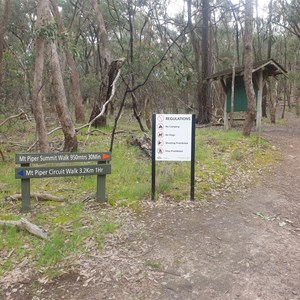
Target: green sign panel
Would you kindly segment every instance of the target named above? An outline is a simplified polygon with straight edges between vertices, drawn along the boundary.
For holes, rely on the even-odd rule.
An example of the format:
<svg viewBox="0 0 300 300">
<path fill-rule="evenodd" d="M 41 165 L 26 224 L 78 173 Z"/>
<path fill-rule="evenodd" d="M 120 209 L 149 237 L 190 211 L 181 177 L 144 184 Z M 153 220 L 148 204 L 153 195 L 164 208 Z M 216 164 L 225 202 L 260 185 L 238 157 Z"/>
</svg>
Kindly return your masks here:
<svg viewBox="0 0 300 300">
<path fill-rule="evenodd" d="M 30 178 L 38 178 L 59 177 L 74 176 L 97 175 L 97 188 L 96 197 L 97 201 L 102 203 L 106 201 L 105 195 L 106 183 L 106 174 L 111 174 L 111 165 L 107 163 L 111 160 L 111 152 L 88 152 L 86 153 L 49 153 L 45 154 L 35 153 L 28 153 L 16 154 L 15 159 L 16 164 L 20 164 L 21 166 L 15 168 L 15 179 L 21 179 L 22 207 L 21 212 L 28 212 L 30 209 Z M 40 164 L 43 163 L 49 163 L 52 165 L 45 167 L 32 167 L 31 164 Z M 97 162 L 98 164 L 73 165 L 70 163 L 75 163 L 77 162 Z M 67 166 L 54 166 L 58 163 L 67 163 Z"/>
<path fill-rule="evenodd" d="M 59 153 L 37 154 L 31 154 L 33 153 L 25 154 L 27 153 L 21 154 L 16 154 L 15 160 L 16 164 L 40 163 L 49 163 L 76 162 L 107 161 L 111 160 L 111 152 L 88 152 L 86 153 Z"/>
<path fill-rule="evenodd" d="M 85 165 L 76 166 L 44 167 L 19 167 L 15 168 L 15 178 L 18 179 L 34 178 L 57 177 L 74 176 L 97 175 L 102 175 L 111 174 L 111 165 L 107 164 L 90 165 Z"/>
</svg>

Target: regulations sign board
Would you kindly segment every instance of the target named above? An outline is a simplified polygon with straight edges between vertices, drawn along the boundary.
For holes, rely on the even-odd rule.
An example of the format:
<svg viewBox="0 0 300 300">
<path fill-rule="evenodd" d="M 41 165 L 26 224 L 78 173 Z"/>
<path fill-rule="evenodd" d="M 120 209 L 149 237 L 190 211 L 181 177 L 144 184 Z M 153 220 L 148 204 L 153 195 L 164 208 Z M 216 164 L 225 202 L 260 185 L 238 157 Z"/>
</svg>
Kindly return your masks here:
<svg viewBox="0 0 300 300">
<path fill-rule="evenodd" d="M 190 162 L 191 166 L 190 200 L 194 200 L 195 167 L 195 115 L 189 114 L 153 114 L 152 119 L 152 201 L 155 197 L 156 181 L 156 161 L 186 161 Z"/>
<path fill-rule="evenodd" d="M 107 164 L 90 165 L 86 165 L 74 166 L 66 166 L 44 167 L 19 167 L 15 168 L 15 179 L 37 178 L 56 177 L 75 176 L 96 175 L 100 175 L 111 174 L 111 165 Z"/>
<path fill-rule="evenodd" d="M 156 118 L 155 155 L 155 159 L 158 161 L 191 161 L 192 155 L 192 150 L 191 152 L 192 144 L 192 114 L 157 114 Z"/>
</svg>

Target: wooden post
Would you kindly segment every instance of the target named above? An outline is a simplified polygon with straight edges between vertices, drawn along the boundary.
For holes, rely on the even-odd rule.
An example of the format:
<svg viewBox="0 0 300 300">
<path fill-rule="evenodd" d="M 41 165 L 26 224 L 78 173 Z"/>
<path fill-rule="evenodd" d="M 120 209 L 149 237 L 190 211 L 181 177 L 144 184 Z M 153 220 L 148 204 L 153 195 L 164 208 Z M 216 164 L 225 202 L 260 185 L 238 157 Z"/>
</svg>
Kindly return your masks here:
<svg viewBox="0 0 300 300">
<path fill-rule="evenodd" d="M 225 98 L 224 111 L 224 129 L 227 131 L 229 128 L 228 120 L 227 105 L 227 94 L 225 94 Z"/>
<path fill-rule="evenodd" d="M 96 198 L 97 202 L 101 203 L 105 203 L 106 201 L 105 195 L 106 193 L 106 176 L 104 175 L 97 175 L 97 189 Z"/>
<path fill-rule="evenodd" d="M 24 213 L 28 213 L 30 210 L 31 205 L 30 200 L 30 179 L 28 178 L 21 180 L 21 187 L 22 201 L 21 212 Z M 31 165 L 29 164 L 21 164 L 21 167 L 28 167 Z"/>
<path fill-rule="evenodd" d="M 232 73 L 231 90 L 231 102 L 230 119 L 230 128 L 232 129 L 234 125 L 234 119 L 233 121 L 234 111 L 234 102 L 235 86 L 235 59 L 233 65 L 232 69 Z"/>
<path fill-rule="evenodd" d="M 226 79 L 224 78 L 222 78 L 221 81 L 220 81 L 225 94 L 224 109 L 224 129 L 227 130 L 229 129 L 228 119 L 227 106 L 227 94 L 226 83 Z"/>
<path fill-rule="evenodd" d="M 263 84 L 263 71 L 261 70 L 259 71 L 258 86 L 257 101 L 256 124 L 256 128 L 258 132 L 259 136 L 261 136 L 261 130 L 262 112 L 262 102 Z"/>
</svg>

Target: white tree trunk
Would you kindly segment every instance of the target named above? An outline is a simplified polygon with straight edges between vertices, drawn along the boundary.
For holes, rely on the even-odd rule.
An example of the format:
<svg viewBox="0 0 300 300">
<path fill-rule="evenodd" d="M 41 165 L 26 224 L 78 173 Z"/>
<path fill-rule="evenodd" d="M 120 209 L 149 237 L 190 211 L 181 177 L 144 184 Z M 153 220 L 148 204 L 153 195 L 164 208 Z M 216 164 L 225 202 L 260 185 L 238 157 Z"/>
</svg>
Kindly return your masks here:
<svg viewBox="0 0 300 300">
<path fill-rule="evenodd" d="M 35 43 L 35 66 L 33 83 L 32 98 L 32 109 L 35 119 L 36 123 L 36 127 L 39 144 L 39 150 L 42 152 L 49 152 L 49 145 L 47 135 L 47 131 L 44 114 L 42 102 L 44 97 L 43 92 L 43 80 L 44 58 L 44 42 L 43 37 L 37 35 Z M 45 18 L 48 8 L 48 1 L 39 0 L 37 7 L 37 18 L 35 26 L 36 32 L 42 27 L 43 19 Z"/>
</svg>

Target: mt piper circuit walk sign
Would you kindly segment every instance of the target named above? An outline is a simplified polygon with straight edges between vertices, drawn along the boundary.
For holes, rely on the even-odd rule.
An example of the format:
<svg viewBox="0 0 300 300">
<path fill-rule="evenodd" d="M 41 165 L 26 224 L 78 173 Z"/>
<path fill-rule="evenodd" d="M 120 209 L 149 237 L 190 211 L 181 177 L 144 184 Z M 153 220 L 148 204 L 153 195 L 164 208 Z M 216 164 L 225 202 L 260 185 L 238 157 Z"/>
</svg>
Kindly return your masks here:
<svg viewBox="0 0 300 300">
<path fill-rule="evenodd" d="M 30 178 L 62 177 L 69 176 L 76 176 L 97 175 L 97 193 L 96 197 L 98 202 L 105 202 L 105 197 L 106 175 L 111 173 L 111 165 L 107 163 L 111 160 L 111 152 L 97 153 L 55 153 L 41 154 L 37 153 L 33 154 L 16 154 L 15 161 L 16 164 L 21 164 L 21 167 L 15 167 L 15 179 L 21 179 L 22 201 L 22 212 L 28 212 L 30 209 Z M 95 162 L 96 160 L 98 164 L 86 164 L 61 166 L 31 167 L 30 164 L 35 163 L 39 164 L 44 163 L 59 163 L 90 162 Z"/>
<path fill-rule="evenodd" d="M 195 165 L 195 115 L 189 114 L 153 114 L 152 119 L 152 201 L 155 197 L 156 174 L 156 161 L 191 161 L 191 187 L 190 198 L 194 200 Z"/>
</svg>

